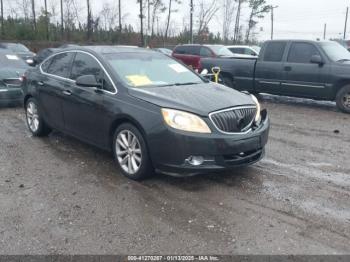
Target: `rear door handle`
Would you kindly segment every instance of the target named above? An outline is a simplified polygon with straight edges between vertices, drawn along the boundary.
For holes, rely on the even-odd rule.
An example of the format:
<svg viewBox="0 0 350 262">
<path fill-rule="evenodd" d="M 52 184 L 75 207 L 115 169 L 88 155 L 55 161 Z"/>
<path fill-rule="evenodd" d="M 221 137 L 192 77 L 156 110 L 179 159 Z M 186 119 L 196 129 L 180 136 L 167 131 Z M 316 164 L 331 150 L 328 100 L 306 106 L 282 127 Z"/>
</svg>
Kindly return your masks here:
<svg viewBox="0 0 350 262">
<path fill-rule="evenodd" d="M 42 81 L 38 81 L 40 82 L 37 82 L 39 86 L 44 86 L 44 83 Z"/>
<path fill-rule="evenodd" d="M 65 90 L 61 92 L 63 93 L 63 94 L 68 96 L 72 95 L 72 92 L 69 90 Z"/>
<path fill-rule="evenodd" d="M 288 71 L 292 71 L 292 67 L 290 66 L 286 66 L 285 65 L 284 70 L 290 72 Z"/>
</svg>

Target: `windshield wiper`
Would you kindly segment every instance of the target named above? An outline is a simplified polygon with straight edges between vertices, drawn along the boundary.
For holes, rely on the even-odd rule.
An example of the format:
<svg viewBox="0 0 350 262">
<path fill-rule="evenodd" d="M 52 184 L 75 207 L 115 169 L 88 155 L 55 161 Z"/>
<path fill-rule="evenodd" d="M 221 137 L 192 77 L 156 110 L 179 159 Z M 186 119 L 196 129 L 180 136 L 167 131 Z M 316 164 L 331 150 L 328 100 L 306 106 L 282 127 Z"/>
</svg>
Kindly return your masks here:
<svg viewBox="0 0 350 262">
<path fill-rule="evenodd" d="M 174 86 L 178 86 L 193 85 L 200 84 L 200 82 L 188 82 L 186 83 L 176 83 L 163 85 L 159 85 L 159 87 L 163 87 Z"/>
<path fill-rule="evenodd" d="M 337 62 L 343 62 L 350 61 L 350 59 L 341 59 L 339 60 L 335 61 Z"/>
</svg>

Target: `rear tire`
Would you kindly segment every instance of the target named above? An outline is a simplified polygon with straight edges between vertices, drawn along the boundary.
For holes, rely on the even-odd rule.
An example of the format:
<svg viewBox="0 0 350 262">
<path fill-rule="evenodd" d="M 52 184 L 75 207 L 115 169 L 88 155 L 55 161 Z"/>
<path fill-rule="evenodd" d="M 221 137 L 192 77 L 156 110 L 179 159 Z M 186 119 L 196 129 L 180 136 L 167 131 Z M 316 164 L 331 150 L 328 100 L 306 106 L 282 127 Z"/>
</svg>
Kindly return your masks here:
<svg viewBox="0 0 350 262">
<path fill-rule="evenodd" d="M 43 118 L 39 108 L 37 100 L 34 98 L 29 98 L 26 103 L 25 112 L 27 125 L 30 131 L 33 135 L 38 137 L 47 136 L 52 130 L 46 123 Z"/>
<path fill-rule="evenodd" d="M 336 96 L 336 102 L 337 106 L 342 112 L 346 113 L 350 113 L 350 85 L 346 85 L 339 90 Z"/>
<path fill-rule="evenodd" d="M 113 155 L 116 162 L 122 174 L 130 179 L 138 181 L 150 177 L 154 175 L 154 171 L 148 152 L 147 145 L 142 135 L 138 129 L 134 125 L 126 123 L 119 126 L 116 130 L 113 137 Z"/>
</svg>

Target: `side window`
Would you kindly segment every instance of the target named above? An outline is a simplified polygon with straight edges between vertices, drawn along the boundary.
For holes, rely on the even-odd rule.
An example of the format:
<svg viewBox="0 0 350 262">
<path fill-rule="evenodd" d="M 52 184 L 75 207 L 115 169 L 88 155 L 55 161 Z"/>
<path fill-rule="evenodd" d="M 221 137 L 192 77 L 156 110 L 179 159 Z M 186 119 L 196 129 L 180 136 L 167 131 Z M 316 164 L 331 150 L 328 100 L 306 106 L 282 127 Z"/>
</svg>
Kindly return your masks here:
<svg viewBox="0 0 350 262">
<path fill-rule="evenodd" d="M 95 58 L 87 54 L 82 53 L 78 52 L 74 60 L 71 72 L 71 76 L 69 77 L 73 80 L 76 80 L 79 76 L 86 75 L 94 75 L 96 78 L 97 82 L 99 82 L 102 84 L 102 88 L 107 91 L 114 92 L 115 90 L 112 84 L 104 73 L 101 67 Z"/>
<path fill-rule="evenodd" d="M 79 76 L 86 75 L 95 75 L 96 77 L 100 77 L 101 75 L 102 70 L 100 66 L 96 60 L 91 56 L 83 53 L 78 52 L 74 60 L 72 68 L 70 77 L 72 80 L 76 80 Z"/>
<path fill-rule="evenodd" d="M 200 46 L 191 46 L 190 45 L 188 54 L 192 55 L 196 55 L 199 56 L 200 54 Z"/>
<path fill-rule="evenodd" d="M 268 43 L 265 49 L 265 53 L 264 56 L 263 61 L 272 62 L 278 62 L 282 61 L 282 59 L 285 49 L 287 43 L 285 42 L 271 42 L 269 43 Z"/>
<path fill-rule="evenodd" d="M 288 62 L 295 63 L 310 63 L 312 55 L 320 55 L 320 54 L 314 45 L 307 43 L 293 43 L 290 49 L 288 57 Z"/>
<path fill-rule="evenodd" d="M 234 51 L 235 54 L 244 54 L 244 49 L 242 48 L 235 48 Z"/>
<path fill-rule="evenodd" d="M 205 47 L 201 47 L 200 50 L 200 56 L 203 57 L 208 57 L 212 56 L 212 55 L 211 51 L 207 48 Z"/>
<path fill-rule="evenodd" d="M 183 46 L 179 46 L 175 48 L 174 53 L 177 54 L 185 54 L 186 52 L 185 48 Z"/>
<path fill-rule="evenodd" d="M 42 71 L 46 73 L 47 73 L 49 67 L 53 59 L 54 58 L 49 58 L 51 59 L 46 60 L 41 66 Z"/>
<path fill-rule="evenodd" d="M 55 75 L 66 78 L 69 76 L 70 66 L 71 68 L 71 63 L 75 53 L 71 52 L 65 52 L 67 53 L 63 53 L 55 55 L 52 59 L 52 61 L 47 69 L 47 73 L 54 75 Z"/>
</svg>

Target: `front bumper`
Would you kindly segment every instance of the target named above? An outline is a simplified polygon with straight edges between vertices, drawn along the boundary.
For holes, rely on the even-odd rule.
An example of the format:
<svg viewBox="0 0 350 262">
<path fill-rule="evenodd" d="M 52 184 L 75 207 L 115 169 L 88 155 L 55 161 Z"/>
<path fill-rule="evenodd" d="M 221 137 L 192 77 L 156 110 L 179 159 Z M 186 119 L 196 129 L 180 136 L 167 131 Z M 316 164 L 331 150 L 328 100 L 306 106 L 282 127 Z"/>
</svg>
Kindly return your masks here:
<svg viewBox="0 0 350 262">
<path fill-rule="evenodd" d="M 149 140 L 149 145 L 153 164 L 155 169 L 163 173 L 175 176 L 184 176 L 224 170 L 238 167 L 251 165 L 257 162 L 263 158 L 265 151 L 264 149 L 268 139 L 269 129 L 270 123 L 266 111 L 262 115 L 262 120 L 259 126 L 247 134 L 235 134 L 229 135 L 218 132 L 214 132 L 211 134 L 191 134 L 167 128 L 161 133 Z M 192 156 L 200 156 L 205 160 L 201 165 L 195 166 L 191 164 L 188 160 Z"/>
<path fill-rule="evenodd" d="M 21 104 L 23 101 L 23 92 L 21 88 L 7 88 L 3 89 L 0 89 L 0 105 L 5 106 L 3 105 L 17 104 Z"/>
</svg>

